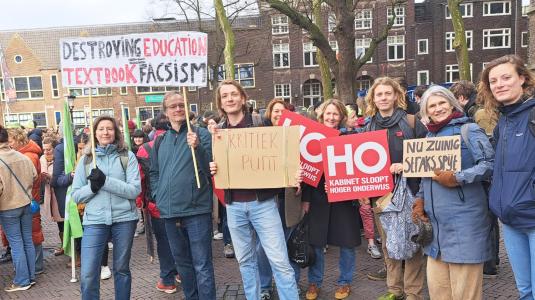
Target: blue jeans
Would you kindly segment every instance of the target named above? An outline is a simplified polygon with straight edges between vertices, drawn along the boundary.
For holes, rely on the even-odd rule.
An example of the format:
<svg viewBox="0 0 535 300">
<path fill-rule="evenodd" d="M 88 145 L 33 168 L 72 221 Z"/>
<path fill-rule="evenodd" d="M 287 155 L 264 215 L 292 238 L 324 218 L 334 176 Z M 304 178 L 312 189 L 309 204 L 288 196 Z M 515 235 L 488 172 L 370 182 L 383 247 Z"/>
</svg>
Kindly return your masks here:
<svg viewBox="0 0 535 300">
<path fill-rule="evenodd" d="M 177 272 L 175 263 L 169 244 L 165 228 L 165 223 L 163 219 L 151 217 L 150 220 L 152 227 L 156 240 L 157 252 L 159 260 L 160 272 L 160 278 L 163 284 L 168 286 L 171 285 L 176 286 L 175 277 L 178 273 Z"/>
<path fill-rule="evenodd" d="M 177 268 L 177 270 L 182 280 L 182 286 L 186 299 L 191 300 L 209 300 L 216 299 L 215 277 L 212 259 L 212 222 L 211 213 L 179 218 L 170 218 L 164 219 L 168 240 Z"/>
<path fill-rule="evenodd" d="M 113 245 L 113 272 L 115 295 L 116 300 L 130 299 L 131 287 L 131 274 L 129 266 L 132 245 L 137 221 L 116 222 L 111 225 L 100 224 L 90 225 L 85 225 L 81 245 L 81 285 L 82 299 L 100 299 L 100 275 L 102 258 L 110 235 Z"/>
<path fill-rule="evenodd" d="M 36 257 L 35 250 L 32 239 L 32 217 L 30 205 L 27 205 L 19 208 L 2 211 L 0 211 L 0 221 L 10 245 L 13 263 L 15 270 L 15 275 L 13 283 L 20 286 L 28 286 L 35 278 L 35 265 Z"/>
<path fill-rule="evenodd" d="M 260 293 L 260 283 L 257 260 L 255 237 L 255 232 L 262 245 L 271 266 L 276 282 L 279 299 L 283 300 L 292 299 L 290 300 L 298 299 L 298 292 L 293 270 L 289 262 L 284 234 L 275 198 L 264 201 L 237 202 L 227 205 L 227 217 L 229 229 L 231 234 L 235 252 L 239 265 L 244 287 L 244 291 L 247 299 L 252 300 L 259 299 Z"/>
<path fill-rule="evenodd" d="M 258 264 L 259 273 L 261 288 L 261 292 L 268 291 L 272 292 L 272 271 L 270 266 L 269 261 L 261 244 L 259 239 L 257 239 L 256 247 Z M 296 282 L 297 283 L 299 282 L 300 266 L 290 260 L 290 264 L 294 271 Z M 291 233 L 295 227 L 289 228 L 284 226 L 283 229 L 285 236 L 286 243 L 287 242 Z"/>
<path fill-rule="evenodd" d="M 35 272 L 39 273 L 44 271 L 43 255 L 43 251 L 42 244 L 38 244 L 40 245 L 34 245 L 36 257 L 35 268 Z"/>
<path fill-rule="evenodd" d="M 535 228 L 531 229 L 516 229 L 510 226 L 503 224 L 504 243 L 506 248 L 511 265 L 515 278 L 520 300 L 530 300 L 535 299 L 533 292 L 533 286 L 535 286 Z"/>
<path fill-rule="evenodd" d="M 351 284 L 353 276 L 355 269 L 355 263 L 356 257 L 355 252 L 355 248 L 350 248 L 340 247 L 339 266 L 339 271 L 340 273 L 337 282 L 338 285 L 347 285 Z M 324 273 L 324 262 L 325 264 L 323 247 L 314 247 L 315 255 L 315 263 L 308 268 L 308 276 L 309 284 L 315 284 L 319 287 L 321 287 L 323 281 Z"/>
</svg>

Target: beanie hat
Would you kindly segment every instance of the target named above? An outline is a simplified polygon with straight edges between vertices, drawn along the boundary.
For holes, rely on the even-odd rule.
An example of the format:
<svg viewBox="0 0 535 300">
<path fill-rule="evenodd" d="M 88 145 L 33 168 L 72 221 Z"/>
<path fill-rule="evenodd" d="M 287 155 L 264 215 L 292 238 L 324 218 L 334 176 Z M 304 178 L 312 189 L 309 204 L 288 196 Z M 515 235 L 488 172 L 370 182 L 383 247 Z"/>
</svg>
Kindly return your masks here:
<svg viewBox="0 0 535 300">
<path fill-rule="evenodd" d="M 136 127 L 136 125 L 134 121 L 133 120 L 129 120 L 128 123 L 128 128 L 131 129 L 135 129 Z"/>
</svg>

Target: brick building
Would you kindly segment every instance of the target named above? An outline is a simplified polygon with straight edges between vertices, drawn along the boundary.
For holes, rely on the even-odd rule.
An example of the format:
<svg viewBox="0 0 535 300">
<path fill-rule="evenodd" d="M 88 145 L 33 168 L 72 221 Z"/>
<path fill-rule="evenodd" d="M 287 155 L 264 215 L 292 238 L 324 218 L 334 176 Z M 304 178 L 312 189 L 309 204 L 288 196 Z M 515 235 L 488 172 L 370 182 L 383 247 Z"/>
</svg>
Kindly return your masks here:
<svg viewBox="0 0 535 300">
<path fill-rule="evenodd" d="M 21 122 L 31 119 L 36 120 L 40 127 L 52 127 L 59 123 L 63 96 L 73 92 L 78 95 L 75 101 L 73 117 L 76 126 L 85 126 L 88 122 L 88 89 L 68 90 L 62 87 L 59 58 L 59 39 L 66 37 L 116 35 L 135 33 L 184 30 L 196 30 L 199 25 L 167 20 L 151 22 L 8 31 L 0 31 L 0 44 L 4 50 L 11 75 L 14 79 L 19 101 L 9 104 L 8 111 L 2 99 L 0 122 Z M 315 55 L 316 49 L 309 40 L 307 33 L 291 23 L 286 16 L 266 7 L 261 7 L 259 16 L 240 18 L 233 25 L 236 38 L 235 59 L 237 79 L 246 89 L 252 104 L 263 108 L 272 97 L 281 97 L 298 106 L 308 106 L 322 98 L 322 85 Z M 445 0 L 428 0 L 420 4 L 410 0 L 405 5 L 395 8 L 396 20 L 387 40 L 380 44 L 369 63 L 363 66 L 358 73 L 358 89 L 367 89 L 378 76 L 404 77 L 409 84 L 419 84 L 452 81 L 456 79 L 456 54 L 451 50 L 452 27 L 447 15 Z M 527 17 L 524 16 L 520 0 L 500 1 L 486 1 L 474 0 L 463 4 L 466 30 L 471 38 L 470 57 L 474 82 L 485 63 L 499 56 L 510 53 L 517 53 L 527 58 Z M 125 87 L 93 90 L 93 115 L 110 114 L 120 117 L 121 102 L 125 103 L 125 108 L 130 117 L 138 116 L 144 121 L 159 111 L 159 103 L 150 102 L 166 91 L 163 87 Z M 378 1 L 371 7 L 364 7 L 355 17 L 355 56 L 360 55 L 369 45 L 370 39 L 383 29 L 392 11 L 384 0 Z M 191 111 L 202 111 L 215 108 L 213 101 L 213 89 L 211 83 L 208 87 L 188 90 Z M 209 34 L 210 47 L 208 64 L 213 66 L 222 63 L 221 54 L 215 45 L 214 21 L 206 20 L 201 23 L 200 27 Z M 322 29 L 329 38 L 333 50 L 338 46 L 331 32 L 334 16 L 325 11 Z M 224 79 L 224 69 L 221 65 L 216 75 L 218 80 Z"/>
</svg>

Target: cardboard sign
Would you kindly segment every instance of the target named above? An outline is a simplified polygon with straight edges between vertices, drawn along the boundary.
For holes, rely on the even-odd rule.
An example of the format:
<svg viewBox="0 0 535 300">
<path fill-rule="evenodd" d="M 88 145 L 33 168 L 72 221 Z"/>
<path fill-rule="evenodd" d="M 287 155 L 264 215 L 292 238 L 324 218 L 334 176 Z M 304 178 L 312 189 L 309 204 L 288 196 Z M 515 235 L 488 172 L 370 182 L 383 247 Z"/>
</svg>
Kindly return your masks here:
<svg viewBox="0 0 535 300">
<path fill-rule="evenodd" d="M 404 140 L 403 145 L 403 177 L 433 177 L 435 168 L 445 171 L 457 171 L 461 170 L 461 146 L 460 135 L 455 136 L 439 137 L 418 139 Z"/>
<path fill-rule="evenodd" d="M 285 110 L 280 118 L 279 122 L 282 126 L 299 125 L 300 139 L 299 149 L 301 156 L 300 160 L 303 171 L 303 182 L 312 186 L 317 187 L 320 180 L 323 174 L 323 167 L 320 140 L 325 139 L 323 138 L 337 136 L 340 134 L 338 130 L 327 127 L 322 124 L 293 112 Z"/>
<path fill-rule="evenodd" d="M 325 174 L 325 186 L 327 193 L 329 202 L 334 202 L 350 200 L 366 197 L 373 197 L 382 196 L 391 192 L 394 186 L 392 176 L 389 170 L 391 164 L 390 161 L 386 129 L 380 131 L 376 131 L 330 138 L 322 139 L 321 144 Z"/>
<path fill-rule="evenodd" d="M 215 187 L 221 189 L 238 188 L 242 189 L 265 188 L 277 188 L 295 186 L 297 172 L 299 164 L 299 130 L 298 126 L 284 127 L 262 127 L 235 129 L 221 129 L 214 134 L 212 146 L 213 154 L 218 169 L 215 177 Z"/>
<path fill-rule="evenodd" d="M 110 87 L 133 86 L 206 86 L 208 69 L 207 64 L 208 45 L 206 32 L 182 32 L 148 33 L 115 36 L 87 37 L 60 39 L 60 53 L 62 77 L 63 87 Z"/>
</svg>

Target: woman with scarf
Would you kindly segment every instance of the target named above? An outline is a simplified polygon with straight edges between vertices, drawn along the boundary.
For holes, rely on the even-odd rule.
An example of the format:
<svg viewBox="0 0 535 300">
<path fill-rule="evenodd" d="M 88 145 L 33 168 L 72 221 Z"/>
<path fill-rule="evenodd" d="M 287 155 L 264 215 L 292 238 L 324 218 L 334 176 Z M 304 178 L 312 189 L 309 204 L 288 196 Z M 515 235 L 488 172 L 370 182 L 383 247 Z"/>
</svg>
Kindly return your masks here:
<svg viewBox="0 0 535 300">
<path fill-rule="evenodd" d="M 367 116 L 372 118 L 363 131 L 387 130 L 389 152 L 391 164 L 390 171 L 394 174 L 401 174 L 403 170 L 402 162 L 403 154 L 403 140 L 425 137 L 427 131 L 421 122 L 413 116 L 406 113 L 407 104 L 405 100 L 405 93 L 398 82 L 388 77 L 382 77 L 375 80 L 366 97 Z M 381 270 L 375 274 L 369 274 L 368 278 L 377 280 L 386 278 L 388 292 L 378 299 L 400 299 L 404 297 L 411 300 L 423 298 L 424 272 L 424 259 L 420 250 L 410 259 L 404 261 L 391 259 L 388 255 L 386 247 L 386 235 L 376 214 L 376 224 L 382 240 L 382 248 L 386 269 Z M 407 180 L 408 186 L 413 195 L 418 191 L 419 180 L 411 178 Z M 377 199 L 371 199 L 373 203 Z M 369 201 L 367 198 L 362 200 Z"/>
<path fill-rule="evenodd" d="M 348 201 L 332 203 L 328 202 L 325 187 L 325 179 L 323 175 L 316 189 L 304 183 L 302 193 L 302 202 L 303 210 L 308 213 L 310 218 L 309 227 L 309 243 L 313 246 L 315 254 L 315 263 L 308 270 L 308 278 L 309 284 L 306 294 L 306 299 L 312 300 L 317 299 L 323 280 L 325 259 L 324 254 L 324 246 L 329 245 L 340 247 L 339 268 L 340 274 L 337 281 L 337 288 L 334 295 L 336 299 L 345 299 L 350 295 L 352 281 L 355 270 L 355 248 L 360 245 L 360 217 L 356 201 Z M 341 101 L 334 99 L 329 99 L 319 108 L 318 121 L 327 127 L 334 128 L 339 130 L 344 127 L 347 117 L 347 110 Z"/>
<path fill-rule="evenodd" d="M 413 208 L 413 222 L 430 222 L 433 229 L 433 237 L 430 243 L 423 250 L 427 256 L 427 281 L 431 299 L 474 300 L 483 298 L 482 288 L 483 280 L 483 265 L 490 257 L 490 219 L 487 198 L 482 182 L 491 177 L 494 164 L 494 151 L 484 131 L 476 123 L 470 123 L 458 101 L 448 89 L 440 86 L 432 86 L 423 94 L 421 102 L 421 119 L 429 131 L 427 137 L 443 137 L 460 135 L 461 147 L 461 170 L 455 172 L 447 170 L 436 169 L 432 178 L 423 178 Z"/>
<path fill-rule="evenodd" d="M 59 231 L 59 237 L 62 244 L 58 248 L 54 250 L 54 255 L 58 256 L 64 253 L 62 245 L 63 243 L 63 236 L 64 220 L 60 213 L 60 209 L 64 209 L 65 205 L 64 203 L 59 203 L 56 198 L 53 188 L 51 185 L 51 180 L 53 172 L 54 154 L 54 149 L 59 141 L 51 137 L 46 137 L 43 141 L 43 150 L 44 154 L 40 157 L 41 174 L 45 189 L 43 209 L 43 215 L 51 219 L 52 221 L 57 223 Z"/>
</svg>

